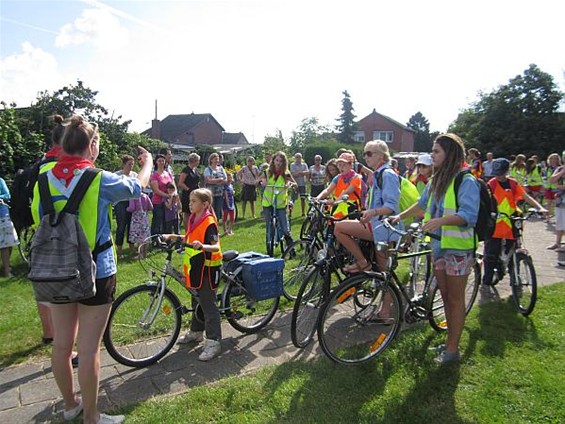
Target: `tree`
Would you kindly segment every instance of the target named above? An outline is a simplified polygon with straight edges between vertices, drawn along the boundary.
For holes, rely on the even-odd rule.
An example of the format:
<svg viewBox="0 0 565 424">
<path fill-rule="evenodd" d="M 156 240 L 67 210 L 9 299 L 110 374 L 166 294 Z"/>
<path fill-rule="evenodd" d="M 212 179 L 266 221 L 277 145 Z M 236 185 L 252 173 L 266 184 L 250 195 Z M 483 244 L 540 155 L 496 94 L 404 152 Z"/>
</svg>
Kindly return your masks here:
<svg viewBox="0 0 565 424">
<path fill-rule="evenodd" d="M 337 120 L 339 123 L 336 127 L 336 129 L 339 133 L 338 140 L 343 143 L 351 144 L 354 142 L 354 138 L 357 128 L 355 121 L 356 116 L 353 112 L 354 110 L 352 102 L 351 102 L 349 93 L 346 90 L 342 92 L 343 96 L 342 103 L 342 112 L 340 116 Z"/>
<path fill-rule="evenodd" d="M 264 140 L 263 147 L 265 153 L 269 153 L 273 154 L 278 151 L 282 151 L 288 154 L 288 148 L 289 146 L 285 144 L 283 136 L 281 131 L 277 129 L 277 134 L 274 136 L 267 135 Z"/>
<path fill-rule="evenodd" d="M 329 131 L 328 127 L 320 124 L 318 118 L 314 117 L 309 117 L 302 120 L 300 125 L 295 132 L 293 130 L 290 142 L 290 148 L 292 153 L 303 152 L 305 147 L 328 138 L 327 135 Z"/>
<path fill-rule="evenodd" d="M 511 154 L 523 153 L 527 155 L 536 154 L 542 158 L 554 151 L 561 151 L 565 135 L 565 116 L 557 111 L 565 95 L 558 90 L 552 76 L 542 71 L 533 63 L 524 73 L 511 79 L 508 84 L 501 86 L 489 93 L 479 93 L 479 99 L 468 108 L 462 111 L 449 130 L 462 136 L 468 146 L 476 147 L 483 152 L 492 151 L 495 156 L 507 156 Z"/>
<path fill-rule="evenodd" d="M 430 152 L 432 145 L 432 139 L 430 133 L 429 126 L 430 126 L 428 121 L 421 112 L 417 112 L 416 114 L 411 116 L 407 124 L 408 127 L 412 129 L 416 132 L 415 137 L 414 150 L 418 152 Z"/>
<path fill-rule="evenodd" d="M 0 102 L 3 108 L 0 112 L 0 169 L 2 169 L 3 178 L 9 182 L 17 169 L 21 169 L 26 167 L 41 156 L 43 143 L 42 135 L 34 132 L 29 132 L 27 141 L 23 136 L 20 128 L 14 103 L 8 106 L 5 102 Z"/>
</svg>

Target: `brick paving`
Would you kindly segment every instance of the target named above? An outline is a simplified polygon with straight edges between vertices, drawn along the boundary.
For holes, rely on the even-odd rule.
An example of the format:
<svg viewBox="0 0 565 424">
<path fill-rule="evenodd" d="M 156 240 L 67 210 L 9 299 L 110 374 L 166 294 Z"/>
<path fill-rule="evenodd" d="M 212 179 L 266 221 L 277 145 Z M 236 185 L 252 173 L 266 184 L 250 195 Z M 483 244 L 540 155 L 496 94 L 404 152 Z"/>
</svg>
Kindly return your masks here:
<svg viewBox="0 0 565 424">
<path fill-rule="evenodd" d="M 224 337 L 222 341 L 223 352 L 219 358 L 205 364 L 196 359 L 202 347 L 194 349 L 175 346 L 171 352 L 157 364 L 143 369 L 134 369 L 117 364 L 106 352 L 102 351 L 100 401 L 101 410 L 110 410 L 116 406 L 132 404 L 158 396 L 183 393 L 191 387 L 218 380 L 227 376 L 244 375 L 266 365 L 275 365 L 294 360 L 309 361 L 321 354 L 316 342 L 304 350 L 298 350 L 291 343 L 289 330 L 290 322 L 289 314 L 278 313 L 269 326 L 256 335 L 242 335 L 227 324 L 223 326 Z M 36 360 L 0 370 L 0 423 L 9 424 L 62 422 L 62 405 L 61 398 L 50 369 L 50 362 L 47 358 L 41 361 Z M 538 279 L 538 285 L 543 286 L 565 280 L 565 268 L 557 264 L 558 254 L 544 248 L 554 242 L 553 227 L 539 220 L 527 222 L 526 245 L 533 257 Z M 479 296 L 480 303 L 506 297 L 510 294 L 507 278 L 497 285 L 496 290 L 481 290 Z"/>
</svg>

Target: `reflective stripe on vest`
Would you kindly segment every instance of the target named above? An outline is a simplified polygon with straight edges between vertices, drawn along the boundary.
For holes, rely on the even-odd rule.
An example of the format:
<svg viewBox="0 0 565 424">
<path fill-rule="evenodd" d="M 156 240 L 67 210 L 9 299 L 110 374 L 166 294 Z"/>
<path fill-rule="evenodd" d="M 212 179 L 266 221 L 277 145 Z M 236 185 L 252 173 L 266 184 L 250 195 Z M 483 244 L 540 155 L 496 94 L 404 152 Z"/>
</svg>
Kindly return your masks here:
<svg viewBox="0 0 565 424">
<path fill-rule="evenodd" d="M 39 215 L 39 206 L 40 204 L 38 184 L 37 185 L 37 181 L 33 189 L 33 196 L 32 200 L 31 209 L 32 217 L 36 228 L 41 220 L 41 218 Z M 41 165 L 40 166 L 38 174 L 41 174 L 50 170 L 57 164 L 57 161 L 50 161 L 52 162 L 47 162 Z"/>
<path fill-rule="evenodd" d="M 474 228 L 462 229 L 462 226 L 446 225 L 441 226 L 441 237 L 440 246 L 442 249 L 463 250 L 474 250 L 477 243 L 475 239 Z M 444 208 L 442 217 L 450 216 L 456 214 L 456 198 L 454 190 L 455 177 L 450 183 L 446 191 L 443 204 Z M 431 208 L 432 196 L 430 195 L 424 218 L 424 222 L 428 221 L 431 217 Z M 464 178 L 468 178 L 466 175 Z"/>
<path fill-rule="evenodd" d="M 287 191 L 285 187 L 286 183 L 284 177 L 281 175 L 275 180 L 273 176 L 269 177 L 263 195 L 262 206 L 267 207 L 272 206 L 274 198 L 277 209 L 285 208 L 287 205 Z M 275 195 L 275 190 L 277 192 Z"/>
<path fill-rule="evenodd" d="M 512 182 L 509 179 L 510 190 L 505 190 L 497 180 L 495 179 L 489 181 L 489 185 L 497 202 L 497 207 L 499 214 L 497 218 L 495 230 L 492 237 L 498 239 L 515 239 L 512 229 L 512 224 L 509 216 L 511 216 L 515 213 L 517 209 L 516 200 L 514 192 L 516 182 Z M 504 214 L 508 215 L 508 216 L 502 215 Z"/>
<path fill-rule="evenodd" d="M 211 256 L 210 259 L 204 259 L 204 265 L 201 271 L 198 285 L 196 285 L 191 281 L 190 272 L 192 266 L 191 259 L 201 254 L 206 254 L 202 250 L 198 250 L 187 246 L 185 249 L 185 255 L 183 263 L 183 268 L 186 286 L 189 288 L 199 289 L 202 285 L 204 277 L 204 273 L 207 268 L 220 266 L 222 262 L 222 257 L 220 242 L 218 241 L 220 248 L 219 252 L 211 252 Z M 185 238 L 185 243 L 191 243 L 197 241 L 204 243 L 205 235 L 207 228 L 211 225 L 218 226 L 214 216 L 210 215 L 200 222 L 198 226 L 190 231 Z"/>
<path fill-rule="evenodd" d="M 78 219 L 88 241 L 91 252 L 95 249 L 97 238 L 98 210 L 98 202 L 100 191 L 102 172 L 99 172 L 96 176 L 81 201 L 78 210 Z M 49 189 L 52 195 L 54 207 L 57 212 L 62 211 L 68 200 L 56 187 L 51 181 L 56 179 L 50 170 L 57 162 L 52 162 L 53 165 L 49 168 L 49 171 L 41 169 L 40 172 L 48 172 Z M 39 226 L 40 218 L 39 209 L 40 205 L 39 184 L 35 183 L 32 205 L 32 214 L 35 224 Z M 79 179 L 75 177 L 75 182 Z"/>
</svg>

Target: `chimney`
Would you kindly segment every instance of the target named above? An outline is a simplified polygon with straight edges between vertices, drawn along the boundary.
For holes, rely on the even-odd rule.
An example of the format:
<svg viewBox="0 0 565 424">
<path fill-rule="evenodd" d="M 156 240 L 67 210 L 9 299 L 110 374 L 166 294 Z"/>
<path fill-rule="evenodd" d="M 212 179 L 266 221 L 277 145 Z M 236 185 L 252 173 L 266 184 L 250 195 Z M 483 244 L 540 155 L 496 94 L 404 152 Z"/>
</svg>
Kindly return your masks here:
<svg viewBox="0 0 565 424">
<path fill-rule="evenodd" d="M 157 110 L 157 100 L 155 100 L 155 117 L 152 121 L 151 136 L 151 138 L 160 140 L 161 138 L 161 129 L 160 122 L 157 117 L 158 117 Z"/>
</svg>

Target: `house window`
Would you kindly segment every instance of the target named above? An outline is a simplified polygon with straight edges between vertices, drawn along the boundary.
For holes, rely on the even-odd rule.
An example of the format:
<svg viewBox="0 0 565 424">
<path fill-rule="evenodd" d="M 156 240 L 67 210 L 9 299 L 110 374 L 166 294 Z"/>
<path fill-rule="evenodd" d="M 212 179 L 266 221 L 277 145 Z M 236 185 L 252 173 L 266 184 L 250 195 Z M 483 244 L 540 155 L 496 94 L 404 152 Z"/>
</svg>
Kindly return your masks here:
<svg viewBox="0 0 565 424">
<path fill-rule="evenodd" d="M 353 139 L 354 139 L 355 142 L 359 142 L 361 143 L 365 142 L 365 135 L 364 131 L 356 131 Z"/>
<path fill-rule="evenodd" d="M 386 142 L 387 143 L 392 143 L 393 141 L 393 132 L 391 131 L 373 131 L 373 139 L 376 140 L 381 140 Z"/>
</svg>

